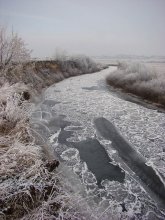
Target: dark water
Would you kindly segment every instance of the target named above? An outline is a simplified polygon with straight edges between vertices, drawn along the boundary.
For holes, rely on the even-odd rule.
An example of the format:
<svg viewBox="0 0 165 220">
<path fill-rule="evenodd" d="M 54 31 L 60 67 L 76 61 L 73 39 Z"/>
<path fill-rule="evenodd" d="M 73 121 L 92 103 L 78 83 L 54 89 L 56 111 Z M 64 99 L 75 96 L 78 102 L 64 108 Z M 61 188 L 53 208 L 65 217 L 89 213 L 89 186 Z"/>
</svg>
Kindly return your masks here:
<svg viewBox="0 0 165 220">
<path fill-rule="evenodd" d="M 72 123 L 66 121 L 63 119 L 58 122 L 60 122 L 59 126 L 61 127 L 61 131 L 58 137 L 58 141 L 60 144 L 64 144 L 70 147 L 78 149 L 80 156 L 81 160 L 85 162 L 86 162 L 87 165 L 89 170 L 95 175 L 97 182 L 98 187 L 102 188 L 101 183 L 101 181 L 107 179 L 112 181 L 113 180 L 120 182 L 124 182 L 125 175 L 124 171 L 117 165 L 115 165 L 111 164 L 112 160 L 111 160 L 103 146 L 100 144 L 98 140 L 90 138 L 83 141 L 77 142 L 69 142 L 68 143 L 67 138 L 73 137 L 72 136 L 76 127 L 73 131 L 66 131 L 64 128 Z M 51 121 L 56 125 L 57 121 Z M 77 129 L 79 130 L 80 128 L 79 126 Z"/>
<path fill-rule="evenodd" d="M 81 88 L 87 91 L 106 91 L 107 89 L 107 87 L 105 85 L 105 81 L 104 80 L 100 80 L 97 82 L 97 86 L 85 87 L 83 87 Z"/>
<path fill-rule="evenodd" d="M 97 183 L 100 188 L 102 187 L 101 185 L 101 181 L 107 179 L 111 181 L 114 180 L 114 181 L 123 182 L 125 177 L 125 174 L 123 170 L 117 165 L 115 165 L 111 164 L 112 160 L 109 157 L 103 146 L 100 144 L 98 140 L 89 138 L 89 139 L 80 142 L 76 142 L 72 143 L 72 146 L 79 150 L 80 157 L 82 161 L 85 161 L 87 165 L 89 170 L 94 174 L 97 180 Z"/>
<path fill-rule="evenodd" d="M 101 89 L 97 86 L 94 86 L 90 87 L 82 87 L 82 89 L 91 91 L 95 90 L 99 90 Z"/>
<path fill-rule="evenodd" d="M 156 194 L 163 202 L 165 205 L 165 188 L 160 178 L 156 173 L 152 167 L 146 165 L 146 161 L 144 157 L 137 152 L 124 138 L 118 131 L 114 125 L 109 121 L 102 117 L 101 118 L 97 118 L 94 122 L 97 130 L 104 138 L 112 141 L 112 146 L 118 151 L 119 155 L 123 160 L 136 174 L 150 190 Z"/>
</svg>

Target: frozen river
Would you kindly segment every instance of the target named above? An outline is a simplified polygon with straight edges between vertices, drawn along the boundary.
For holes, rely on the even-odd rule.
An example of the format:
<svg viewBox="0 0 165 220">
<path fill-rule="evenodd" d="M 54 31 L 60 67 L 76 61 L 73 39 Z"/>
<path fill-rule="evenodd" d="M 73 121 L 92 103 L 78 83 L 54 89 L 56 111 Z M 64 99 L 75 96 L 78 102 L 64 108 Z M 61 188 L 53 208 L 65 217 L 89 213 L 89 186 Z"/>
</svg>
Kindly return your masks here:
<svg viewBox="0 0 165 220">
<path fill-rule="evenodd" d="M 36 106 L 36 108 L 32 115 L 32 119 L 34 127 L 46 141 L 50 141 L 56 154 L 67 166 L 71 168 L 81 181 L 85 187 L 87 195 L 92 197 L 94 202 L 101 213 L 99 219 L 107 219 L 103 216 L 109 216 L 109 219 L 165 219 L 165 189 L 164 185 L 165 177 L 165 114 L 152 109 L 148 109 L 142 106 L 121 99 L 110 92 L 105 82 L 105 77 L 117 67 L 109 67 L 109 68 L 96 73 L 69 78 L 54 85 L 48 88 L 44 93 L 42 102 Z"/>
</svg>

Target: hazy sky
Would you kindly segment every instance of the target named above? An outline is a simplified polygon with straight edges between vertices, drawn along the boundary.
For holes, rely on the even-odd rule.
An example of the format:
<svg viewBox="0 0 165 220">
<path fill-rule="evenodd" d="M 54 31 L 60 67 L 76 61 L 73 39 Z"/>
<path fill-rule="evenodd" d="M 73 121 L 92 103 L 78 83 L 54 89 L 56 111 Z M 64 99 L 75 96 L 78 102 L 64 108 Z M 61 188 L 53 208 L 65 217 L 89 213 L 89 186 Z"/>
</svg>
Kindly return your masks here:
<svg viewBox="0 0 165 220">
<path fill-rule="evenodd" d="M 52 56 L 55 52 L 56 48 L 64 49 L 70 53 L 75 53 L 91 55 L 110 55 L 125 54 L 148 55 L 165 55 L 165 0 L 0 0 L 0 25 L 7 25 L 10 29 L 13 25 L 14 30 L 20 34 L 27 43 L 29 48 L 33 49 L 33 56 L 40 57 Z"/>
</svg>

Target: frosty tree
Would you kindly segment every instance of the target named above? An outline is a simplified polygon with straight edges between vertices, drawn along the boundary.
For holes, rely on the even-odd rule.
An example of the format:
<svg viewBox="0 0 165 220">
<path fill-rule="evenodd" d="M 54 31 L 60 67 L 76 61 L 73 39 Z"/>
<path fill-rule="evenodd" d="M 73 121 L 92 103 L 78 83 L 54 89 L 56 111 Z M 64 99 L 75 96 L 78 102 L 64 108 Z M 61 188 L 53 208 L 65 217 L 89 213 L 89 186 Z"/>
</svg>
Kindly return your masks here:
<svg viewBox="0 0 165 220">
<path fill-rule="evenodd" d="M 13 31 L 9 33 L 6 27 L 0 26 L 0 70 L 8 69 L 11 65 L 21 63 L 26 61 L 29 60 L 31 51 L 28 49 L 26 47 L 25 43 L 22 38 L 18 36 L 18 34 L 13 32 Z"/>
</svg>

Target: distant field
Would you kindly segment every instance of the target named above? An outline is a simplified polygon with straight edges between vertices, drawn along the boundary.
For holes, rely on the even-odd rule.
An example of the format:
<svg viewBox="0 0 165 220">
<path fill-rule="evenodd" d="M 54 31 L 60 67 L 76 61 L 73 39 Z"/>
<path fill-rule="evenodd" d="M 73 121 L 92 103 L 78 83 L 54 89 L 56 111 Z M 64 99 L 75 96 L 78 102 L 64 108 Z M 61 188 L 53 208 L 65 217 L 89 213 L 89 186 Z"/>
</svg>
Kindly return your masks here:
<svg viewBox="0 0 165 220">
<path fill-rule="evenodd" d="M 160 73 L 165 75 L 165 61 L 164 63 L 160 63 L 154 62 L 156 63 L 146 63 L 144 64 L 148 67 L 154 68 L 156 72 Z"/>
<path fill-rule="evenodd" d="M 110 59 L 102 58 L 95 58 L 94 60 L 101 63 L 106 64 L 118 64 L 118 62 L 128 62 L 126 63 L 136 62 L 145 64 L 148 67 L 153 68 L 157 71 L 156 72 L 160 73 L 164 73 L 165 75 L 165 60 L 159 59 L 161 60 L 157 59 L 153 60 L 143 59 L 125 59 L 109 58 Z"/>
<path fill-rule="evenodd" d="M 102 59 L 96 58 L 94 59 L 96 63 L 97 62 L 103 64 L 116 64 L 119 62 L 115 59 Z"/>
</svg>

